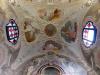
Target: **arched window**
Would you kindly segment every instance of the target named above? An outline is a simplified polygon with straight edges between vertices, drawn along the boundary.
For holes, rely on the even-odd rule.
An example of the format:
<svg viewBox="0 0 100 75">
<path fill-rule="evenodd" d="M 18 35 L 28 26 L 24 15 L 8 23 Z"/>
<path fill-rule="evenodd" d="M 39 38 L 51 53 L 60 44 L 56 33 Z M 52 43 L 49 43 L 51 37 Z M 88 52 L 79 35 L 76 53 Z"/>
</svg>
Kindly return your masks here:
<svg viewBox="0 0 100 75">
<path fill-rule="evenodd" d="M 17 43 L 19 36 L 19 30 L 17 25 L 15 21 L 16 20 L 10 19 L 8 24 L 6 25 L 6 29 L 7 39 L 11 44 L 15 45 Z"/>
<path fill-rule="evenodd" d="M 82 34 L 82 38 L 85 46 L 88 47 L 89 47 L 95 43 L 96 39 L 97 30 L 93 22 L 91 21 L 87 21 L 85 27 L 83 29 Z"/>
</svg>

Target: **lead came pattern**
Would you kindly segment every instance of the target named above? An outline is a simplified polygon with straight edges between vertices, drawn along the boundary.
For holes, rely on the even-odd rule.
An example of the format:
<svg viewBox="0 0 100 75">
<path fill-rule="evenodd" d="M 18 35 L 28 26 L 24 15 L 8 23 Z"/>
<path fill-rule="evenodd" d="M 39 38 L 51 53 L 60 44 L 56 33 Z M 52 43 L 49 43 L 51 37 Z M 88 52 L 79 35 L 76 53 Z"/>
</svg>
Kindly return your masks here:
<svg viewBox="0 0 100 75">
<path fill-rule="evenodd" d="M 19 37 L 19 31 L 18 27 L 16 23 L 12 18 L 6 26 L 6 30 L 7 36 L 8 41 L 13 44 L 16 44 Z"/>
<path fill-rule="evenodd" d="M 86 47 L 90 47 L 94 42 L 95 44 L 96 39 L 96 35 L 97 31 L 96 27 L 95 27 L 93 22 L 92 21 L 88 21 L 83 29 L 83 34 L 82 35 L 83 41 Z"/>
</svg>

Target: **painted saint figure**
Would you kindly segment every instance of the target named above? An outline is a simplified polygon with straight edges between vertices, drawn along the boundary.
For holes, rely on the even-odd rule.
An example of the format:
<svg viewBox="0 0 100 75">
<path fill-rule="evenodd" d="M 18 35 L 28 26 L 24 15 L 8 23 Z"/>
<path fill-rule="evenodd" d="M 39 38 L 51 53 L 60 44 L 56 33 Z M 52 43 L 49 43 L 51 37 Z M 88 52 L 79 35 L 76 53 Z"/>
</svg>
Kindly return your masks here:
<svg viewBox="0 0 100 75">
<path fill-rule="evenodd" d="M 25 20 L 24 25 L 25 37 L 27 41 L 27 42 L 31 42 L 35 40 L 36 38 L 35 31 L 33 27 L 32 26 L 30 21 L 26 21 Z"/>
<path fill-rule="evenodd" d="M 74 42 L 76 38 L 77 28 L 77 23 L 75 22 L 74 24 L 70 21 L 69 20 L 61 30 L 61 35 L 65 40 L 65 41 L 70 43 L 72 40 Z"/>
</svg>

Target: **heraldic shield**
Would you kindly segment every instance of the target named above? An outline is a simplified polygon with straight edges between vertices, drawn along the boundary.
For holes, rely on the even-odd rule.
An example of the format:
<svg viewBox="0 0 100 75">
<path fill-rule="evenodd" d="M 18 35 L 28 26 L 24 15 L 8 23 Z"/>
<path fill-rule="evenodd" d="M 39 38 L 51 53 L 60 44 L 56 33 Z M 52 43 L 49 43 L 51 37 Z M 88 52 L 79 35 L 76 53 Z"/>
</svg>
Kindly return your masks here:
<svg viewBox="0 0 100 75">
<path fill-rule="evenodd" d="M 19 30 L 17 25 L 15 21 L 16 20 L 10 19 L 8 24 L 6 25 L 6 29 L 7 39 L 11 44 L 15 45 L 17 43 L 19 36 Z"/>
</svg>

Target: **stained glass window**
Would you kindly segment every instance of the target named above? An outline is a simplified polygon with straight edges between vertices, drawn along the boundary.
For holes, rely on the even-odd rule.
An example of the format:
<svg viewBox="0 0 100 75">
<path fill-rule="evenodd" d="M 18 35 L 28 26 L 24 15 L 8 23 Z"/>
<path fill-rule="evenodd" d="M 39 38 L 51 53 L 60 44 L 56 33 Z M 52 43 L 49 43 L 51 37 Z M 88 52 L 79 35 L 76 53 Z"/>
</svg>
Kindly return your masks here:
<svg viewBox="0 0 100 75">
<path fill-rule="evenodd" d="M 97 30 L 93 22 L 91 21 L 87 21 L 87 22 L 84 28 L 83 27 L 82 37 L 84 44 L 86 47 L 89 47 L 94 44 L 92 43 L 95 43 L 96 39 Z"/>
<path fill-rule="evenodd" d="M 19 36 L 19 30 L 17 25 L 15 21 L 16 20 L 10 19 L 8 24 L 6 25 L 6 29 L 7 39 L 10 43 L 15 45 L 17 43 Z"/>
</svg>

